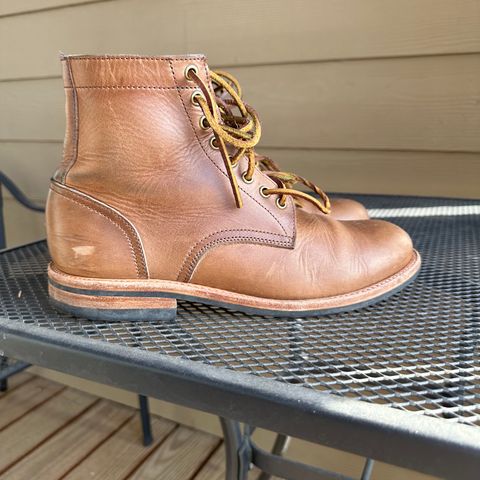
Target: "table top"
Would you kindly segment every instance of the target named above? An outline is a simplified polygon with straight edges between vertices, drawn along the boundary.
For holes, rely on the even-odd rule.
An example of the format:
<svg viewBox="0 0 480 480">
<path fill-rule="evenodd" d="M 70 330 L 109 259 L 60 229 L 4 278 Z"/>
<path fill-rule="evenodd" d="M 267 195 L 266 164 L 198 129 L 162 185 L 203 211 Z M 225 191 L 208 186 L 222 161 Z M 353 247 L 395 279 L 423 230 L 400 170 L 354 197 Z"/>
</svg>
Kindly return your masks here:
<svg viewBox="0 0 480 480">
<path fill-rule="evenodd" d="M 409 435 L 423 425 L 422 435 L 441 443 L 448 434 L 450 444 L 479 456 L 480 448 L 480 327 L 480 201 L 407 197 L 355 196 L 366 205 L 373 217 L 388 219 L 409 231 L 424 261 L 418 279 L 398 294 L 373 306 L 344 314 L 286 319 L 249 315 L 203 304 L 179 301 L 177 319 L 170 322 L 95 322 L 59 313 L 48 302 L 46 268 L 49 258 L 46 243 L 40 242 L 7 251 L 0 255 L 0 331 L 4 332 L 0 348 L 25 360 L 114 384 L 223 415 L 230 411 L 200 401 L 203 386 L 215 389 L 220 401 L 234 401 L 221 395 L 228 390 L 244 398 L 245 413 L 240 404 L 230 405 L 232 416 L 245 421 L 258 421 L 268 428 L 283 427 L 283 432 L 341 447 L 340 435 L 324 435 L 317 430 L 303 435 L 300 427 L 289 427 L 286 421 L 278 422 L 270 415 L 247 410 L 250 400 L 257 398 L 290 408 L 292 424 L 296 406 L 323 420 L 322 427 L 329 431 L 326 422 L 329 418 L 341 423 L 340 416 L 359 422 L 370 432 L 384 430 Z M 64 356 L 74 350 L 89 355 L 95 355 L 107 365 L 110 359 L 133 367 L 150 368 L 156 382 L 169 373 L 182 381 L 197 379 L 198 402 L 184 398 L 188 391 L 158 392 L 152 384 L 142 385 L 138 368 L 134 377 L 124 381 L 112 371 L 104 374 L 84 371 L 72 361 L 63 367 L 60 360 L 47 359 L 53 342 Z M 344 445 L 346 450 L 369 453 L 353 445 L 353 438 Z M 395 460 L 385 451 L 378 455 L 387 461 Z M 366 402 L 392 408 L 374 408 Z M 30 351 L 35 344 L 42 355 Z M 24 344 L 28 337 L 30 350 Z M 435 416 L 440 422 L 430 421 Z"/>
</svg>

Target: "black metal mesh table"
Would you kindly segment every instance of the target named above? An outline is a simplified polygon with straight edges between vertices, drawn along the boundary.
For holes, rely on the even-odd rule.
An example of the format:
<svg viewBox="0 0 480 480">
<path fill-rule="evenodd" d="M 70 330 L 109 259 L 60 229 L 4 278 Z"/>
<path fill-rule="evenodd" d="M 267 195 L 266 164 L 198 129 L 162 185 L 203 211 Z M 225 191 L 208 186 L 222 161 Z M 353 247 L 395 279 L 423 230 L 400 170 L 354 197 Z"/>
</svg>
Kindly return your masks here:
<svg viewBox="0 0 480 480">
<path fill-rule="evenodd" d="M 387 416 L 385 431 L 403 436 L 397 429 L 426 425 L 434 430 L 446 428 L 452 453 L 458 446 L 480 468 L 480 302 L 480 201 L 402 197 L 356 196 L 367 205 L 373 217 L 383 217 L 401 226 L 410 233 L 423 258 L 422 270 L 416 282 L 391 298 L 368 308 L 344 314 L 288 319 L 254 316 L 196 303 L 179 302 L 177 319 L 171 322 L 145 323 L 132 322 L 112 323 L 93 322 L 58 313 L 48 303 L 46 269 L 48 258 L 46 244 L 41 242 L 5 252 L 0 257 L 0 330 L 6 331 L 0 345 L 7 353 L 33 363 L 41 363 L 42 358 L 22 347 L 23 342 L 53 342 L 59 348 L 83 351 L 107 361 L 109 357 L 151 368 L 153 374 L 181 372 L 199 373 L 202 385 L 212 383 L 220 393 L 223 382 L 249 398 L 249 388 L 264 390 L 276 400 L 286 392 L 286 398 L 298 398 L 298 402 L 340 402 L 347 397 L 361 401 L 341 403 L 342 408 L 364 408 L 365 402 L 384 405 L 364 411 L 365 415 Z M 349 442 L 328 433 L 328 423 L 317 423 L 315 428 L 326 427 L 325 435 L 318 432 L 302 433 L 267 414 L 260 419 L 265 427 L 361 453 L 437 474 L 447 467 L 432 449 L 431 468 L 414 461 L 403 461 L 391 453 L 355 446 L 351 438 L 359 440 L 352 427 Z M 172 395 L 143 386 L 137 370 L 135 377 L 110 382 L 135 390 L 226 415 L 225 409 L 199 404 L 180 395 L 189 395 L 182 390 Z M 240 409 L 230 412 L 232 418 L 255 423 L 256 417 L 246 406 L 243 414 Z M 64 369 L 88 377 L 88 373 L 67 362 Z M 379 420 L 364 418 L 367 430 Z M 52 360 L 42 361 L 52 368 L 63 369 Z M 442 422 L 424 422 L 425 417 L 435 417 Z M 291 422 L 295 421 L 295 408 L 293 404 Z M 321 419 L 323 414 L 320 408 L 316 415 Z"/>
</svg>

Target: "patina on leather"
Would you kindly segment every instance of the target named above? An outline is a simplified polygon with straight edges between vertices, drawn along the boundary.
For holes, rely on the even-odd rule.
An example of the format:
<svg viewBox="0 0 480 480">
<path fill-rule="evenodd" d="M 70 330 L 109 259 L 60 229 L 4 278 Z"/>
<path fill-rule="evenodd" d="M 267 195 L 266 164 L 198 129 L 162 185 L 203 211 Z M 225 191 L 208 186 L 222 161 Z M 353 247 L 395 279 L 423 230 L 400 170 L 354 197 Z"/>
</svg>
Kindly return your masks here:
<svg viewBox="0 0 480 480">
<path fill-rule="evenodd" d="M 126 56 L 66 56 L 62 58 L 67 105 L 67 126 L 63 161 L 54 176 L 47 206 L 48 241 L 55 269 L 65 275 L 95 279 L 138 279 L 186 282 L 262 298 L 282 300 L 307 300 L 340 295 L 344 304 L 353 291 L 361 291 L 354 299 L 368 299 L 373 285 L 386 291 L 410 278 L 420 264 L 408 235 L 398 227 L 383 221 L 338 222 L 328 214 L 327 199 L 307 199 L 290 185 L 294 179 L 261 171 L 252 157 L 253 148 L 258 140 L 259 121 L 252 108 L 239 106 L 243 119 L 236 128 L 222 121 L 205 56 L 199 55 L 151 57 Z M 313 206 L 315 213 L 296 207 L 294 198 Z"/>
</svg>

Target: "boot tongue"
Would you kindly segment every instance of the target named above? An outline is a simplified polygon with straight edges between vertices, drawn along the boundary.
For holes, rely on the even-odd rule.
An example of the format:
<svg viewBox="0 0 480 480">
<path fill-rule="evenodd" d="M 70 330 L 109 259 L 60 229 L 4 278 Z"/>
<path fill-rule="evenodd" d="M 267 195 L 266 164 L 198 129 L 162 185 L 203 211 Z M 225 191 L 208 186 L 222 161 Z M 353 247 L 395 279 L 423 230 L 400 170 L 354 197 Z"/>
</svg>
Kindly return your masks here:
<svg viewBox="0 0 480 480">
<path fill-rule="evenodd" d="M 222 88 L 223 89 L 219 89 L 216 91 L 214 90 L 216 97 L 224 101 L 225 101 L 231 98 L 229 94 Z"/>
<path fill-rule="evenodd" d="M 203 94 L 207 98 L 207 102 L 210 95 L 212 103 L 212 108 L 214 109 L 217 116 L 219 118 L 221 117 L 221 113 L 219 107 L 217 103 L 217 96 L 214 89 L 214 85 L 210 78 L 210 70 L 207 63 L 205 58 L 204 62 L 191 62 L 196 66 L 201 73 L 205 67 L 206 68 L 207 74 L 206 78 L 201 78 L 204 83 L 204 87 L 200 86 L 199 87 Z"/>
</svg>

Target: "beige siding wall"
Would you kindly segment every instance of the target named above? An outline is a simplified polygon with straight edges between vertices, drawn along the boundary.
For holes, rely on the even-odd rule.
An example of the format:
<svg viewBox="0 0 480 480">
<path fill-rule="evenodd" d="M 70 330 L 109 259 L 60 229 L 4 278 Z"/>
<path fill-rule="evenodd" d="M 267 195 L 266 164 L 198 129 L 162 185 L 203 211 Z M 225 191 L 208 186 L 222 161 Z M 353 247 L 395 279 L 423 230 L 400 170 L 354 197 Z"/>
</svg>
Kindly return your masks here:
<svg viewBox="0 0 480 480">
<path fill-rule="evenodd" d="M 36 199 L 44 200 L 48 179 L 61 155 L 64 124 L 63 95 L 58 58 L 59 49 L 68 53 L 133 53 L 150 54 L 206 52 L 212 66 L 230 69 L 241 80 L 247 100 L 258 109 L 265 127 L 260 149 L 281 162 L 285 169 L 293 169 L 333 191 L 480 197 L 480 0 L 294 0 L 245 0 L 241 2 L 214 0 L 70 0 L 4 0 L 0 6 L 0 166 Z M 39 216 L 9 207 L 9 244 L 30 240 L 44 234 Z"/>
</svg>

